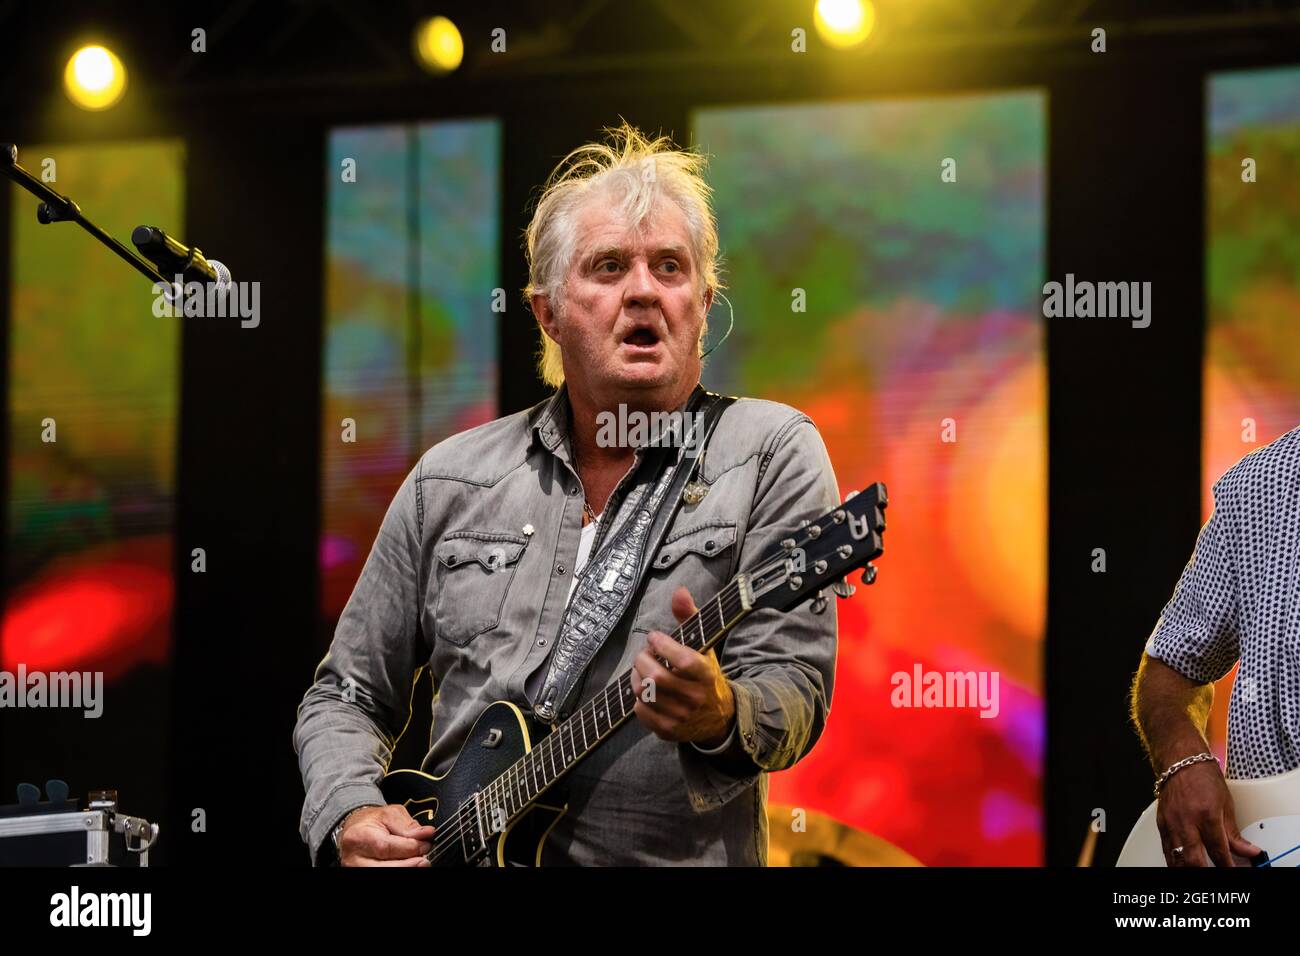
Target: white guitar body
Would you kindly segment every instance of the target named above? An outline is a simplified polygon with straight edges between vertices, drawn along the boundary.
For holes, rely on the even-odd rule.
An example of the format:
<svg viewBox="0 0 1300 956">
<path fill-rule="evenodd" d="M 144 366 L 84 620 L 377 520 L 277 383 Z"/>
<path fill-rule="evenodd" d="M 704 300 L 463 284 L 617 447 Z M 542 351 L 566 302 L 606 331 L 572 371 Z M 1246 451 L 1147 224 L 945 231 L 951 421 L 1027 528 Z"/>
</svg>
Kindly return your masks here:
<svg viewBox="0 0 1300 956">
<path fill-rule="evenodd" d="M 1284 774 L 1265 778 L 1227 780 L 1242 835 L 1249 841 L 1265 850 L 1277 866 L 1300 867 L 1300 767 Z M 1123 867 L 1145 866 L 1162 867 L 1166 865 L 1156 821 L 1157 803 L 1153 802 L 1143 813 L 1127 839 L 1116 865 Z"/>
</svg>

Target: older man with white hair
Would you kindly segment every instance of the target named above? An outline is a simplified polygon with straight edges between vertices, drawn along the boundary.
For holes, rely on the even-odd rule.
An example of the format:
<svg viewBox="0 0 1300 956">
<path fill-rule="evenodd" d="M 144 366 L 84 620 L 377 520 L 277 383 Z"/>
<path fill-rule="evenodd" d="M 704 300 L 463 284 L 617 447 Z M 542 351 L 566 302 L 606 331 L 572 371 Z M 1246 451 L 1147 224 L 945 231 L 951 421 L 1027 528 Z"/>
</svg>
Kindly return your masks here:
<svg viewBox="0 0 1300 956">
<path fill-rule="evenodd" d="M 299 829 L 317 864 L 425 866 L 435 831 L 385 799 L 378 785 L 409 717 L 412 681 L 428 665 L 436 688 L 430 748 L 421 768 L 435 777 L 448 771 L 479 714 L 496 700 L 557 720 L 631 669 L 636 714 L 565 775 L 567 807 L 545 838 L 538 862 L 547 864 L 766 864 L 768 846 L 767 773 L 788 768 L 808 754 L 822 733 L 830 709 L 836 654 L 836 609 L 757 610 L 730 630 L 720 652 L 699 653 L 665 634 L 696 611 L 692 594 L 705 601 L 797 527 L 839 503 L 836 480 L 821 437 L 807 415 L 780 403 L 740 398 L 722 412 L 681 503 L 652 552 L 627 515 L 672 466 L 664 448 L 644 443 L 602 441 L 601 421 L 698 409 L 710 396 L 699 386 L 707 312 L 720 285 L 717 231 L 700 155 L 675 149 L 665 137 L 650 141 L 625 123 L 606 143 L 590 143 L 567 156 L 546 183 L 525 236 L 531 279 L 524 293 L 543 335 L 538 372 L 557 391 L 546 402 L 440 441 L 422 456 L 397 492 L 325 657 L 300 707 L 294 738 L 307 793 Z M 643 571 L 639 603 L 610 612 L 600 644 L 578 674 L 565 672 L 555 648 L 584 632 L 582 584 L 613 549 L 622 544 Z"/>
</svg>

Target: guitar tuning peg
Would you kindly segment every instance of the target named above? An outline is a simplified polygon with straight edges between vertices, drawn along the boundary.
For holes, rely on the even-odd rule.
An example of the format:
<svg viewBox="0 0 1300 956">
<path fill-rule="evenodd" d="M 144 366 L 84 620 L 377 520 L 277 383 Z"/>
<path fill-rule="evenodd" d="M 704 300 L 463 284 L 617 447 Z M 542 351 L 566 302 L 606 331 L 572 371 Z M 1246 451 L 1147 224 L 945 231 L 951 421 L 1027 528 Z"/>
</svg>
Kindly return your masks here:
<svg viewBox="0 0 1300 956">
<path fill-rule="evenodd" d="M 823 590 L 818 590 L 815 594 L 811 607 L 813 613 L 817 615 L 824 613 L 828 604 Z"/>
<path fill-rule="evenodd" d="M 40 789 L 33 784 L 24 782 L 17 785 L 17 796 L 19 805 L 23 807 L 35 806 L 39 802 L 40 796 Z"/>
<path fill-rule="evenodd" d="M 830 585 L 832 591 L 838 596 L 842 598 L 847 598 L 852 596 L 856 590 L 855 586 L 848 583 L 846 579 L 841 579 L 834 582 Z"/>
<path fill-rule="evenodd" d="M 870 585 L 875 582 L 877 575 L 877 568 L 872 564 L 868 563 L 864 568 L 862 573 L 861 580 L 864 585 Z"/>
</svg>

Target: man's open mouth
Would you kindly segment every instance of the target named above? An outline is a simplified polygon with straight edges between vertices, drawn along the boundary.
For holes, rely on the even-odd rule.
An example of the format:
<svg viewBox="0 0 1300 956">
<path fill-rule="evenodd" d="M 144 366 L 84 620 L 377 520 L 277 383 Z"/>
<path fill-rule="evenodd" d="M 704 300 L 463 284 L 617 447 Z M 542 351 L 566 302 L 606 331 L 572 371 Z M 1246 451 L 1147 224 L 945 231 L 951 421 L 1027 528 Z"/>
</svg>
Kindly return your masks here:
<svg viewBox="0 0 1300 956">
<path fill-rule="evenodd" d="M 643 328 L 635 331 L 624 338 L 623 343 L 641 347 L 650 347 L 658 344 L 659 338 L 654 332 L 649 329 Z"/>
</svg>

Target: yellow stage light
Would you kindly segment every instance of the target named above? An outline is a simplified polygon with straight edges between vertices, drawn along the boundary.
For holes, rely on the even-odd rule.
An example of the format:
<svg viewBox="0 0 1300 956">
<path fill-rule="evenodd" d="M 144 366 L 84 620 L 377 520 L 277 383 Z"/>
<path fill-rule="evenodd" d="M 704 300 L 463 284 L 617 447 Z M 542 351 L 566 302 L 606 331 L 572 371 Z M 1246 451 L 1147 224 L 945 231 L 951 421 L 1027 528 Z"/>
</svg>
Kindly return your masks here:
<svg viewBox="0 0 1300 956">
<path fill-rule="evenodd" d="M 817 0 L 815 7 L 815 25 L 824 41 L 834 47 L 845 48 L 860 44 L 870 33 L 875 23 L 875 10 L 869 0 Z"/>
<path fill-rule="evenodd" d="M 70 59 L 65 69 L 64 83 L 67 94 L 76 105 L 84 109 L 95 111 L 108 109 L 120 100 L 126 89 L 126 72 L 121 61 L 111 50 L 99 45 L 90 45 L 78 50 Z"/>
<path fill-rule="evenodd" d="M 441 15 L 422 20 L 417 26 L 414 37 L 417 59 L 426 70 L 436 74 L 443 74 L 453 72 L 462 63 L 464 47 L 460 32 L 452 21 Z"/>
</svg>

